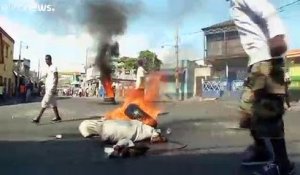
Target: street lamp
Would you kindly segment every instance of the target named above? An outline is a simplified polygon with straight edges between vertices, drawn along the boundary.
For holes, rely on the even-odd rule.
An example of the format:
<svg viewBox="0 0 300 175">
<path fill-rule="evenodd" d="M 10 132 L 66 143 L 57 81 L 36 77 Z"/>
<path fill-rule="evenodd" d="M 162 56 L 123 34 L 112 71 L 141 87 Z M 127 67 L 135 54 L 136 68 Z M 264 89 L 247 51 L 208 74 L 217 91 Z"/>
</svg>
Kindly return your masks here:
<svg viewBox="0 0 300 175">
<path fill-rule="evenodd" d="M 87 74 L 87 64 L 88 56 L 90 48 L 88 46 L 86 49 L 86 53 L 85 66 L 85 74 Z"/>
<path fill-rule="evenodd" d="M 18 72 L 17 79 L 17 90 L 16 94 L 19 94 L 20 78 L 20 71 L 21 73 L 20 68 L 21 58 L 22 48 L 24 47 L 26 49 L 30 48 L 27 46 L 29 45 L 23 45 L 26 44 L 22 41 L 20 41 L 19 52 L 19 57 L 17 67 L 17 74 Z"/>
</svg>

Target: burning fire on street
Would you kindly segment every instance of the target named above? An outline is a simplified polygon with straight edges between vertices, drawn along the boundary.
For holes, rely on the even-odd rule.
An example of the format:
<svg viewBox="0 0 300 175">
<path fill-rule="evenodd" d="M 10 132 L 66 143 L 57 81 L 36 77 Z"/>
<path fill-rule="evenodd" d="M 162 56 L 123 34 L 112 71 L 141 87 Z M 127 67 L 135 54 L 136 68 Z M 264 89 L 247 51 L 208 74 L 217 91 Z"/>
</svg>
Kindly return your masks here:
<svg viewBox="0 0 300 175">
<path fill-rule="evenodd" d="M 123 105 L 110 112 L 108 112 L 105 116 L 106 119 L 111 120 L 130 120 L 134 119 L 142 121 L 145 124 L 154 127 L 158 126 L 157 125 L 157 118 L 160 112 L 161 112 L 161 108 L 157 105 L 155 103 L 156 99 L 157 101 L 159 97 L 160 82 L 161 78 L 161 74 L 157 73 L 152 73 L 154 74 L 149 75 L 146 87 L 145 94 L 143 90 L 135 89 L 129 91 L 126 95 Z"/>
</svg>

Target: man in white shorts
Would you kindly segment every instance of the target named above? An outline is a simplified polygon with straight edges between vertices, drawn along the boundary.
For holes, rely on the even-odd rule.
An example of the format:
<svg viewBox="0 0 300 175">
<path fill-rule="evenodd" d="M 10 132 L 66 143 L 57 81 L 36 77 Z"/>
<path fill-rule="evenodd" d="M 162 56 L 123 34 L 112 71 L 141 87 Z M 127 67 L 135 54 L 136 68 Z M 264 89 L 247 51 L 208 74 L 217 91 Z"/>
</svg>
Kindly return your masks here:
<svg viewBox="0 0 300 175">
<path fill-rule="evenodd" d="M 147 73 L 144 68 L 144 61 L 142 60 L 138 60 L 138 66 L 136 78 L 136 85 L 135 89 L 139 91 L 140 91 L 141 95 L 143 95 L 145 90 L 145 77 L 146 79 L 145 74 Z"/>
<path fill-rule="evenodd" d="M 57 106 L 56 97 L 57 93 L 58 75 L 57 67 L 52 64 L 52 59 L 51 55 L 46 55 L 45 58 L 46 63 L 48 66 L 45 85 L 45 94 L 41 103 L 41 106 L 42 108 L 39 115 L 31 121 L 34 123 L 39 123 L 40 119 L 42 116 L 47 107 L 52 107 L 53 110 L 55 114 L 55 118 L 52 119 L 52 121 L 56 122 L 61 121 L 61 118 L 58 111 Z"/>
</svg>

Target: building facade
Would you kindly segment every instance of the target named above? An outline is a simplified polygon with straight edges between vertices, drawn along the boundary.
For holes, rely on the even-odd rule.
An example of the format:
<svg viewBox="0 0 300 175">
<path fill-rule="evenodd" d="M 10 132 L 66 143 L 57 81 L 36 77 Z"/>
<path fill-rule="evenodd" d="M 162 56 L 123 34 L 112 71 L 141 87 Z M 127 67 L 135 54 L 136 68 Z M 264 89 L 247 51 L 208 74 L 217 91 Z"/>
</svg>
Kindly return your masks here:
<svg viewBox="0 0 300 175">
<path fill-rule="evenodd" d="M 296 50 L 291 50 L 287 52 L 286 61 L 286 63 L 291 80 L 291 83 L 290 88 L 293 89 L 300 89 L 300 49 L 294 49 Z"/>
<path fill-rule="evenodd" d="M 21 60 L 13 60 L 14 64 L 14 68 L 17 74 L 17 72 L 19 72 L 21 76 L 25 77 L 27 77 L 25 78 L 30 77 L 30 73 L 31 61 L 28 59 L 25 58 Z M 20 66 L 18 69 L 18 65 Z"/>
<path fill-rule="evenodd" d="M 229 82 L 236 80 L 242 80 L 246 78 L 247 70 L 248 57 L 241 45 L 239 34 L 233 21 L 226 21 L 221 23 L 210 26 L 201 30 L 204 32 L 204 49 L 205 56 L 204 54 L 206 64 L 212 65 L 212 76 L 220 80 L 225 80 Z"/>
<path fill-rule="evenodd" d="M 9 34 L 0 27 L 0 86 L 2 86 L 4 88 L 5 96 L 10 96 L 14 95 L 15 83 L 14 66 L 13 60 L 14 46 L 15 41 L 14 40 Z"/>
</svg>

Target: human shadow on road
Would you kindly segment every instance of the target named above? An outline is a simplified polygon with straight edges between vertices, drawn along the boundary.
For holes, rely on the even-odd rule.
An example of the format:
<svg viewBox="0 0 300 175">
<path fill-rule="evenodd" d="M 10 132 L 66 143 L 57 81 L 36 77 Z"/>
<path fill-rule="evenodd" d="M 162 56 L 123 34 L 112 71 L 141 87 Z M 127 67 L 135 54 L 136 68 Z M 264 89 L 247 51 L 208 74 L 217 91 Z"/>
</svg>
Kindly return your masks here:
<svg viewBox="0 0 300 175">
<path fill-rule="evenodd" d="M 198 154 L 176 155 L 176 153 L 166 156 L 159 155 L 128 159 L 106 159 L 104 155 L 103 145 L 100 141 L 95 139 L 91 140 L 77 138 L 75 136 L 70 139 L 53 140 L 40 142 L 32 141 L 0 141 L 0 173 L 4 175 L 12 174 L 49 175 L 64 175 L 68 174 L 77 175 L 87 174 L 124 175 L 161 175 L 200 175 L 234 175 L 238 174 L 240 159 L 240 153 L 212 153 Z M 299 161 L 296 166 L 300 166 Z"/>
<path fill-rule="evenodd" d="M 18 98 L 14 98 L 8 99 L 4 101 L 2 101 L 0 102 L 0 106 L 7 106 L 21 104 L 28 104 L 40 102 L 42 101 L 43 97 L 31 97 L 29 101 L 25 102 L 24 99 Z M 72 98 L 70 97 L 57 97 L 57 100 L 66 100 Z"/>
<path fill-rule="evenodd" d="M 43 97 L 35 97 L 31 98 L 28 102 L 25 102 L 23 99 L 19 98 L 15 98 L 7 99 L 4 101 L 0 102 L 0 106 L 7 106 L 21 104 L 28 104 L 32 103 L 41 102 L 42 98 Z"/>
</svg>

